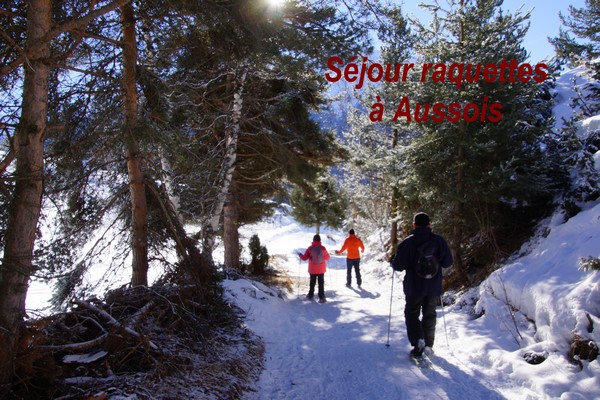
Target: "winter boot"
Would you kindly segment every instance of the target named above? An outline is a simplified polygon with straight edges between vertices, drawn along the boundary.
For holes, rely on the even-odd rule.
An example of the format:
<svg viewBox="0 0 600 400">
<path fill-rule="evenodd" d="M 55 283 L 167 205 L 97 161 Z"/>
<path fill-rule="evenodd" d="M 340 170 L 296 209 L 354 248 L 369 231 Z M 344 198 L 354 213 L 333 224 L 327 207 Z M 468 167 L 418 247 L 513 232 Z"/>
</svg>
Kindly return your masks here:
<svg viewBox="0 0 600 400">
<path fill-rule="evenodd" d="M 425 343 L 423 339 L 419 339 L 416 346 L 411 350 L 410 355 L 415 358 L 419 358 L 422 357 L 424 348 L 425 348 Z"/>
</svg>

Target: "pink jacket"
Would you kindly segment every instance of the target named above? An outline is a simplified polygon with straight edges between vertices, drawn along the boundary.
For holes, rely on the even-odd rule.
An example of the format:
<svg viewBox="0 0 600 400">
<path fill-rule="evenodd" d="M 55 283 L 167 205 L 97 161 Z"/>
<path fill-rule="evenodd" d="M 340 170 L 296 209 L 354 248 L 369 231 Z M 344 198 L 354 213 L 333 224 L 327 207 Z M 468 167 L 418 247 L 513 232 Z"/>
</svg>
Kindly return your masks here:
<svg viewBox="0 0 600 400">
<path fill-rule="evenodd" d="M 304 260 L 308 260 L 308 270 L 309 274 L 322 274 L 326 272 L 326 261 L 330 259 L 330 256 L 325 247 L 321 245 L 321 242 L 312 242 L 312 245 L 306 250 L 304 254 L 299 254 L 300 259 Z M 323 262 L 319 264 L 314 264 L 310 258 L 312 246 L 316 246 L 314 245 L 322 247 L 323 258 Z"/>
</svg>

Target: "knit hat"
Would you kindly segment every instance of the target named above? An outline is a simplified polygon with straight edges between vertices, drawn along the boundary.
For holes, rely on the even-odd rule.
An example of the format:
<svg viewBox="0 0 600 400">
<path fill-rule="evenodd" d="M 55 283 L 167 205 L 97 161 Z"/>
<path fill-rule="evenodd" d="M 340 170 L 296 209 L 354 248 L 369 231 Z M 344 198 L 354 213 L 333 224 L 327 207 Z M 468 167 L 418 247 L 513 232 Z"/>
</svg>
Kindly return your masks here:
<svg viewBox="0 0 600 400">
<path fill-rule="evenodd" d="M 321 242 L 321 238 L 320 235 L 316 234 L 315 236 L 314 234 L 313 241 L 316 242 Z"/>
<path fill-rule="evenodd" d="M 354 229 L 350 229 L 349 234 L 351 235 L 355 235 L 355 233 Z"/>
<path fill-rule="evenodd" d="M 416 226 L 420 226 L 425 227 L 429 225 L 430 225 L 430 220 L 429 216 L 425 213 L 424 212 L 420 212 L 414 215 L 414 223 Z"/>
</svg>

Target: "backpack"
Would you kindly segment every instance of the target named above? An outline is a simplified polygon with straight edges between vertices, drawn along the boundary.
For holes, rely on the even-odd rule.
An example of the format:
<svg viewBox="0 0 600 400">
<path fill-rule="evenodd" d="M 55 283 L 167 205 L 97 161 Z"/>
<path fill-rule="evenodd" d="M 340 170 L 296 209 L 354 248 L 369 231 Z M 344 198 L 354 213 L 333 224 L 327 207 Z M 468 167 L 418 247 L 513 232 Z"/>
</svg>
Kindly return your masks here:
<svg viewBox="0 0 600 400">
<path fill-rule="evenodd" d="M 432 239 L 420 245 L 417 249 L 417 259 L 415 271 L 418 276 L 425 279 L 431 279 L 437 275 L 440 269 L 440 264 L 436 255 L 435 255 L 438 249 L 438 244 L 433 238 Z"/>
<path fill-rule="evenodd" d="M 323 261 L 323 254 L 322 247 L 318 245 L 312 245 L 311 250 L 310 259 L 313 264 L 321 264 Z"/>
</svg>

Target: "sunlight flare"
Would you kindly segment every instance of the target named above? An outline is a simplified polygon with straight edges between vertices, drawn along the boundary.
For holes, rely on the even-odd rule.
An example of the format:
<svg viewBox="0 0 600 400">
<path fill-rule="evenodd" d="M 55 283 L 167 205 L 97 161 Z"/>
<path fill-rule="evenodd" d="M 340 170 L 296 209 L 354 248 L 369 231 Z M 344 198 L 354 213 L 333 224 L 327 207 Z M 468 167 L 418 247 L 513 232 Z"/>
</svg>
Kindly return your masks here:
<svg viewBox="0 0 600 400">
<path fill-rule="evenodd" d="M 279 8 L 280 7 L 284 5 L 285 0 L 266 0 L 267 2 L 270 6 Z"/>
</svg>

